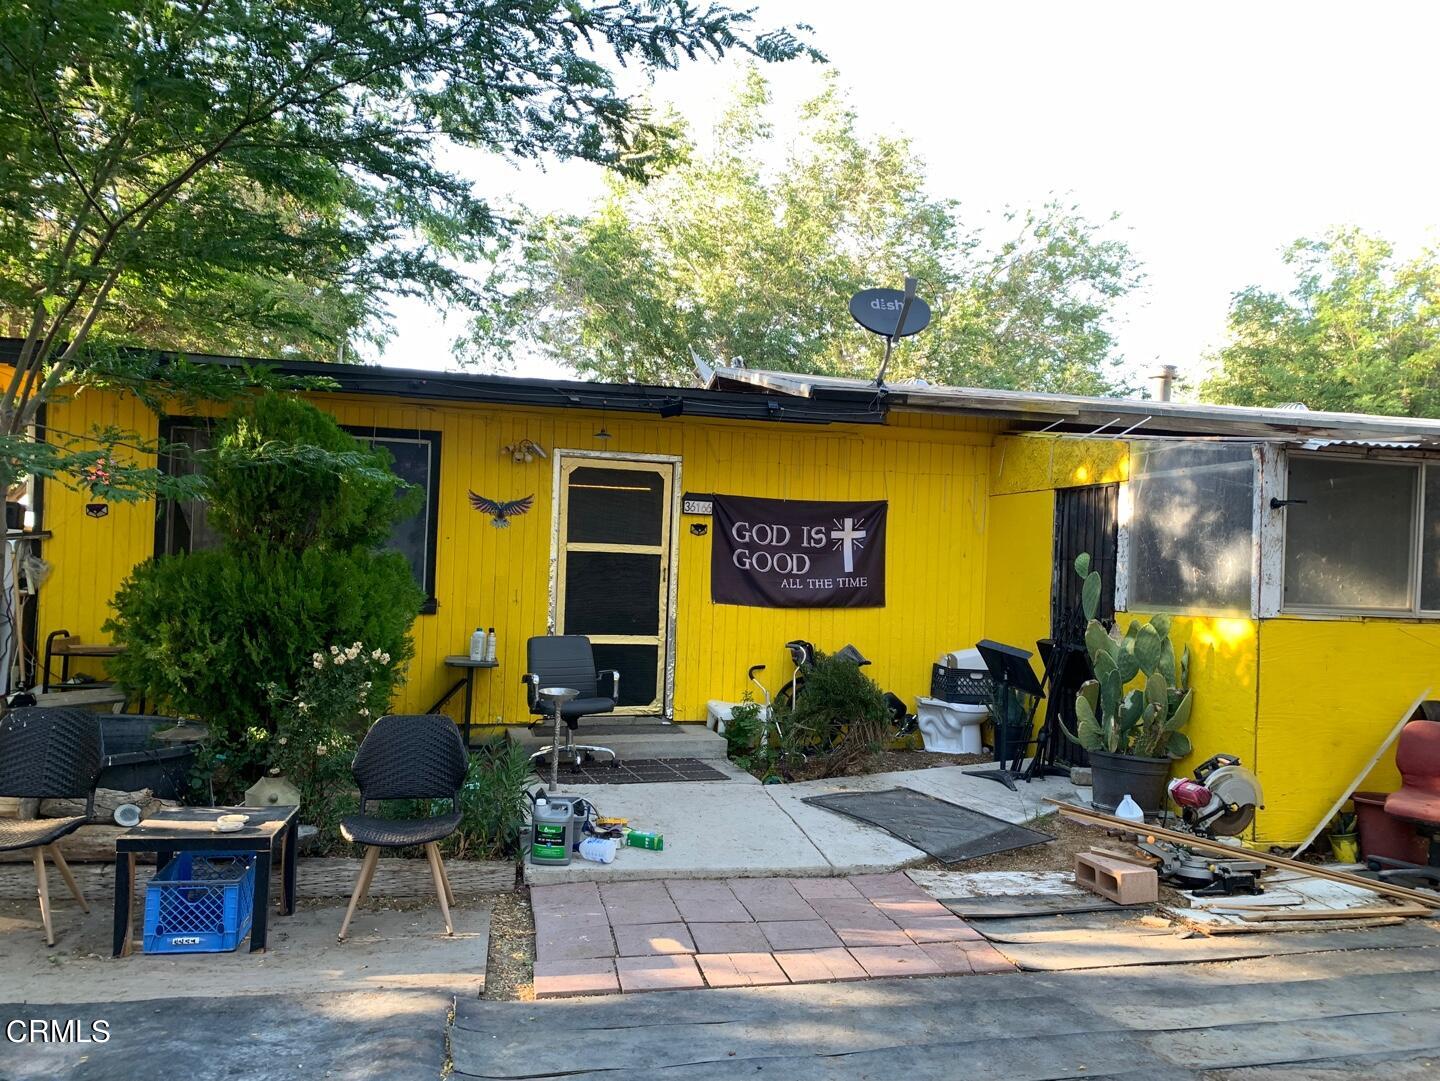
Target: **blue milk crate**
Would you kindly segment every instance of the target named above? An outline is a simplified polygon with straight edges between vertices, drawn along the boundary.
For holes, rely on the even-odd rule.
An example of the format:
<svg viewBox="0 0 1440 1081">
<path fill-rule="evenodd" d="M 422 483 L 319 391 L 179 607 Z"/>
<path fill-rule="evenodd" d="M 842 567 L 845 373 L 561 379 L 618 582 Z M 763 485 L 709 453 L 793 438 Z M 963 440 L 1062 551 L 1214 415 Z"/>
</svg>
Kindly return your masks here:
<svg viewBox="0 0 1440 1081">
<path fill-rule="evenodd" d="M 228 952 L 235 950 L 248 933 L 252 923 L 255 873 L 253 855 L 224 853 L 182 852 L 160 869 L 147 886 L 144 925 L 143 948 L 146 953 Z"/>
</svg>

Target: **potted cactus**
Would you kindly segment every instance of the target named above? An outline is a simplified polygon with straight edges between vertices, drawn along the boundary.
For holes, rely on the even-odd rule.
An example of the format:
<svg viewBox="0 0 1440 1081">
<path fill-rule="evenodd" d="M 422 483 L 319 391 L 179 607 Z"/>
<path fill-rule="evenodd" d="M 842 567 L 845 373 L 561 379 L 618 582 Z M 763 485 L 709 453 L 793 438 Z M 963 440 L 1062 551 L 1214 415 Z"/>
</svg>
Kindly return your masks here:
<svg viewBox="0 0 1440 1081">
<path fill-rule="evenodd" d="M 1132 622 L 1123 633 L 1109 631 L 1096 619 L 1101 587 L 1100 575 L 1091 569 L 1091 558 L 1087 552 L 1076 559 L 1074 568 L 1083 580 L 1082 606 L 1087 623 L 1085 641 L 1095 678 L 1082 685 L 1076 700 L 1077 731 L 1065 733 L 1089 753 L 1093 779 L 1092 803 L 1097 809 L 1112 812 L 1127 792 L 1149 816 L 1161 811 L 1173 760 L 1189 753 L 1192 745 L 1182 730 L 1190 718 L 1194 696 L 1189 687 L 1189 651 L 1185 647 L 1178 656 L 1170 639 L 1170 618 L 1161 614 Z"/>
</svg>

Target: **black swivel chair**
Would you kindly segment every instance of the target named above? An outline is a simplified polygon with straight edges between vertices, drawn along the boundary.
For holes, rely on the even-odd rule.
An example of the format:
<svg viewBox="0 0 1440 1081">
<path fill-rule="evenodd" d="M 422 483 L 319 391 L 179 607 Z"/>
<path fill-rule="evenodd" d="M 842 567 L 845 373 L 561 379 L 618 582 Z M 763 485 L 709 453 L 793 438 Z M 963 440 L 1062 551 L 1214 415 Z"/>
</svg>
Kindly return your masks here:
<svg viewBox="0 0 1440 1081">
<path fill-rule="evenodd" d="M 60 818 L 0 819 L 0 851 L 33 849 L 39 904 L 47 945 L 55 944 L 44 855 L 47 851 L 82 910 L 89 912 L 88 903 L 55 842 L 83 826 L 93 817 L 95 789 L 103 764 L 103 740 L 98 716 L 80 709 L 25 707 L 13 710 L 0 719 L 0 795 L 29 799 L 70 799 L 83 797 L 86 801 L 86 814 Z"/>
<path fill-rule="evenodd" d="M 454 721 L 442 714 L 421 715 L 388 715 L 375 721 L 362 742 L 351 768 L 361 798 L 360 814 L 342 818 L 341 833 L 345 840 L 366 846 L 357 882 L 337 938 L 344 942 L 357 905 L 367 894 L 381 848 L 425 847 L 447 933 L 454 934 L 450 910 L 454 897 L 437 844 L 456 830 L 461 823 L 460 794 L 468 770 L 468 756 Z M 440 815 L 409 819 L 386 818 L 367 813 L 369 800 L 450 799 L 452 811 Z"/>
<path fill-rule="evenodd" d="M 586 755 L 609 754 L 612 765 L 616 764 L 616 753 L 607 747 L 574 743 L 574 734 L 581 717 L 612 712 L 618 701 L 620 676 L 617 670 L 597 671 L 590 642 L 582 635 L 534 636 L 527 641 L 527 673 L 521 678 L 527 689 L 529 709 L 537 716 L 553 720 L 553 707 L 539 698 L 538 691 L 545 687 L 566 687 L 578 692 L 577 697 L 562 704 L 561 716 L 566 725 L 565 742 L 561 749 L 561 758 L 571 761 L 578 770 Z M 530 756 L 532 760 L 549 756 L 554 744 L 548 744 Z M 609 696 L 600 695 L 600 677 L 609 677 Z"/>
</svg>

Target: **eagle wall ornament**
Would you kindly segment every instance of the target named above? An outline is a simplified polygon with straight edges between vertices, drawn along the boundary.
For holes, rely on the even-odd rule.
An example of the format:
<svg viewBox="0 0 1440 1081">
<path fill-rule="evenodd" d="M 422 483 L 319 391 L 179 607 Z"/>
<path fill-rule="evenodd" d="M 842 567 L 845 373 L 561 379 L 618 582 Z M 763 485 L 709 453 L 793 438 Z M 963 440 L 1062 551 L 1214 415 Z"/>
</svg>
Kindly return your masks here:
<svg viewBox="0 0 1440 1081">
<path fill-rule="evenodd" d="M 522 498 L 509 501 L 497 501 L 481 496 L 470 490 L 468 494 L 471 504 L 477 511 L 491 515 L 491 525 L 497 528 L 509 528 L 509 518 L 523 515 L 532 507 L 534 500 L 533 493 Z"/>
</svg>

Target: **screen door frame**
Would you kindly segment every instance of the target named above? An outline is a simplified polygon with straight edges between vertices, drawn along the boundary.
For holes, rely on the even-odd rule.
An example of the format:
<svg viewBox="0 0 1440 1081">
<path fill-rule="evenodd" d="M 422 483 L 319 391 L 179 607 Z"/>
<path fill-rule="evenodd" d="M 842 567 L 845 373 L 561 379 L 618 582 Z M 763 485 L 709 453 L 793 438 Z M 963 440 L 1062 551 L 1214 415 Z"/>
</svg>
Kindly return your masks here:
<svg viewBox="0 0 1440 1081">
<path fill-rule="evenodd" d="M 652 705 L 619 707 L 614 711 L 616 715 L 649 716 L 661 715 L 667 722 L 674 717 L 675 662 L 680 512 L 682 484 L 682 460 L 680 456 L 571 449 L 556 449 L 552 455 L 552 516 L 549 589 L 548 634 L 557 633 L 561 600 L 561 575 L 565 543 L 562 531 L 565 517 L 565 467 L 589 463 L 615 465 L 668 466 L 671 472 L 666 491 L 668 506 L 665 511 L 665 538 L 662 555 L 662 575 L 665 579 L 661 594 L 665 609 L 659 622 L 661 637 L 656 702 Z"/>
</svg>

